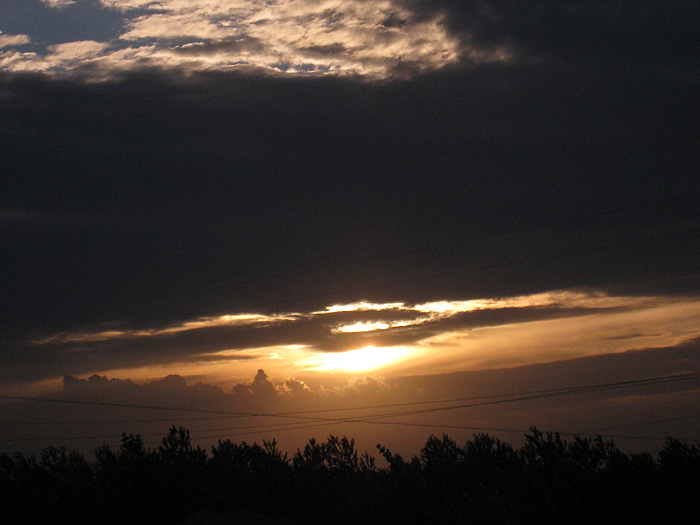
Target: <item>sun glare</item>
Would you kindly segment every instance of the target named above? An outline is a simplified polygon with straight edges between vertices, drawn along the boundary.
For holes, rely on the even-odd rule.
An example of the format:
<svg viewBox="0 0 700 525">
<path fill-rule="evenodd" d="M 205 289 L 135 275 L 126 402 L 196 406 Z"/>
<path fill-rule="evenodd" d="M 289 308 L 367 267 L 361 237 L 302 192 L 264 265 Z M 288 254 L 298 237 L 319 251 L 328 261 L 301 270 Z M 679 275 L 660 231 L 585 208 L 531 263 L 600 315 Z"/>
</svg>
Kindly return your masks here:
<svg viewBox="0 0 700 525">
<path fill-rule="evenodd" d="M 368 371 L 380 368 L 395 362 L 406 356 L 410 350 L 406 348 L 393 347 L 379 348 L 372 346 L 368 346 L 364 348 L 350 351 L 334 353 L 327 353 L 317 356 L 319 361 L 315 369 L 321 371 L 336 371 L 357 372 Z"/>
</svg>

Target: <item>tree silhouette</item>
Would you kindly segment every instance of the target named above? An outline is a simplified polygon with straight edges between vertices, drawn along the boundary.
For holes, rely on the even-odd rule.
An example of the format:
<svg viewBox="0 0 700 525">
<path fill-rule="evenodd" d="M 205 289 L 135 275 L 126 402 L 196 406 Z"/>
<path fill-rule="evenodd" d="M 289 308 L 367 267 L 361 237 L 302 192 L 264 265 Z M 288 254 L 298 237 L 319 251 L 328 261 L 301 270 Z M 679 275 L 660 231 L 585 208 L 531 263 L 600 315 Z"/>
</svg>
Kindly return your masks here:
<svg viewBox="0 0 700 525">
<path fill-rule="evenodd" d="M 147 449 L 139 436 L 124 433 L 117 449 L 104 445 L 96 449 L 92 463 L 79 453 L 47 446 L 38 456 L 0 453 L 0 503 L 5 523 L 43 523 L 54 521 L 81 523 L 168 523 L 181 521 L 190 516 L 206 516 L 226 523 L 240 520 L 287 523 L 515 523 L 694 523 L 700 510 L 696 496 L 700 487 L 700 447 L 669 438 L 655 459 L 650 453 L 626 454 L 601 437 L 564 439 L 557 433 L 544 433 L 532 428 L 520 450 L 486 434 L 477 434 L 462 446 L 446 435 L 429 437 L 417 456 L 407 460 L 378 444 L 377 448 L 384 465 L 378 466 L 373 457 L 356 449 L 354 440 L 332 435 L 322 442 L 311 439 L 289 459 L 274 440 L 251 444 L 220 441 L 208 453 L 192 445 L 189 430 L 173 426 L 155 450 Z"/>
<path fill-rule="evenodd" d="M 122 516 L 125 520 L 129 518 L 130 509 L 139 509 L 139 515 L 143 517 L 145 522 L 147 518 L 155 519 L 160 513 L 158 506 L 160 479 L 158 471 L 158 458 L 154 452 L 145 449 L 141 437 L 130 434 L 122 434 L 121 444 L 118 450 L 114 451 L 106 444 L 93 451 L 96 459 L 94 469 L 102 506 L 112 517 Z"/>
<path fill-rule="evenodd" d="M 223 513 L 242 512 L 253 512 L 259 509 L 260 502 L 265 502 L 267 509 L 274 509 L 273 515 L 285 515 L 290 513 L 290 475 L 291 467 L 286 454 L 279 450 L 276 441 L 263 441 L 262 445 L 242 443 L 238 444 L 228 440 L 220 441 L 212 449 L 212 456 L 208 464 L 208 494 L 214 502 L 213 507 L 218 511 Z"/>
</svg>

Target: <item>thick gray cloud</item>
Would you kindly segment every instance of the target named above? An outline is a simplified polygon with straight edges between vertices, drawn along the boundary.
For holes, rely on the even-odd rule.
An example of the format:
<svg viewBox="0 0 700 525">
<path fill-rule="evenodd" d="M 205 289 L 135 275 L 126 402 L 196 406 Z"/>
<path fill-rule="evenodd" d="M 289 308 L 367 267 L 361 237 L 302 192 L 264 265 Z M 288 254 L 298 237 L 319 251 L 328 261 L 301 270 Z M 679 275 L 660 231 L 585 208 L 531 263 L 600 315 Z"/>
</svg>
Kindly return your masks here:
<svg viewBox="0 0 700 525">
<path fill-rule="evenodd" d="M 455 0 L 403 0 L 402 4 L 429 18 L 437 9 L 447 13 L 447 24 L 455 34 L 483 46 L 509 45 L 522 58 L 555 58 L 559 60 L 580 60 L 594 67 L 607 60 L 618 66 L 664 64 L 678 60 L 686 64 L 700 47 L 700 39 L 695 29 L 700 19 L 700 10 L 694 3 L 677 0 L 662 3 L 652 0 L 644 0 L 632 3 L 621 0 L 563 0 L 538 0 L 526 3 L 515 0 L 481 0 L 470 2 Z"/>
<path fill-rule="evenodd" d="M 29 321 L 60 325 L 96 320 L 177 319 L 250 308 L 278 309 L 277 301 L 318 307 L 365 298 L 380 301 L 499 296 L 575 286 L 636 286 L 689 291 L 697 257 L 692 233 L 697 226 L 695 178 L 699 162 L 695 147 L 698 104 L 695 80 L 669 86 L 633 76 L 591 79 L 583 72 L 502 66 L 422 78 L 381 87 L 328 79 L 276 79 L 237 75 L 211 75 L 186 78 L 154 72 L 130 76 L 122 81 L 94 84 L 5 75 L 2 84 L 3 209 L 28 217 L 68 217 L 72 219 L 9 225 L 3 220 L 6 271 L 4 325 L 10 331 Z"/>
</svg>

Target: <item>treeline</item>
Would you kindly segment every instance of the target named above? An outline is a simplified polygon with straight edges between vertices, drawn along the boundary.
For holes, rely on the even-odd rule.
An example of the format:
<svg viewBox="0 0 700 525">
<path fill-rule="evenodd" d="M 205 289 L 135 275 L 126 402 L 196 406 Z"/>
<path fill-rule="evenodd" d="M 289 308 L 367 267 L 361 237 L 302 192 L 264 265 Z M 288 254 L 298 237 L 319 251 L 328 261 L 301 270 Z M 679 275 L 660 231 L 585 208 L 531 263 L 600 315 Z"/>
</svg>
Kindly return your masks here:
<svg viewBox="0 0 700 525">
<path fill-rule="evenodd" d="M 37 456 L 0 453 L 0 494 L 4 523 L 439 523 L 557 523 L 696 523 L 700 512 L 700 447 L 669 438 L 657 454 L 623 454 L 611 441 L 578 437 L 568 441 L 557 434 L 532 429 L 519 449 L 486 434 L 477 434 L 462 447 L 447 436 L 429 438 L 419 455 L 408 460 L 381 446 L 376 447 L 385 461 L 379 467 L 372 456 L 357 451 L 353 440 L 331 436 L 324 442 L 310 441 L 290 458 L 279 450 L 275 441 L 252 444 L 221 441 L 208 453 L 200 447 L 193 447 L 187 429 L 173 427 L 157 449 L 146 449 L 140 436 L 124 435 L 117 450 L 104 445 L 95 451 L 95 461 L 88 461 L 82 454 L 55 447 L 46 448 Z"/>
</svg>

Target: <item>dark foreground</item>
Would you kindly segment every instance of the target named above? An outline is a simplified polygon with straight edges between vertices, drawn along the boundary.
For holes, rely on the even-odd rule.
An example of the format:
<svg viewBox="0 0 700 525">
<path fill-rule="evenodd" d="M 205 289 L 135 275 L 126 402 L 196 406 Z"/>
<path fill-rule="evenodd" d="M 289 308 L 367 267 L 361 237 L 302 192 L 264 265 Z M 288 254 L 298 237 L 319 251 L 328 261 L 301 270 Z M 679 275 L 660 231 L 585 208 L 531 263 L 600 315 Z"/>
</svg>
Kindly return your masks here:
<svg viewBox="0 0 700 525">
<path fill-rule="evenodd" d="M 565 441 L 556 433 L 543 434 L 533 428 L 520 450 L 483 433 L 461 446 L 446 436 L 429 438 L 418 457 L 407 460 L 378 445 L 387 466 L 379 469 L 371 455 L 357 453 L 352 440 L 330 436 L 325 443 L 310 441 L 290 459 L 272 442 L 251 445 L 221 440 L 208 455 L 204 449 L 192 447 L 188 430 L 173 427 L 156 450 L 145 449 L 139 436 L 124 435 L 119 449 L 99 448 L 92 463 L 80 454 L 49 446 L 38 456 L 0 454 L 0 495 L 4 523 L 502 523 L 695 523 L 700 511 L 700 448 L 669 438 L 657 455 L 622 453 L 610 440 L 581 438 Z"/>
</svg>

